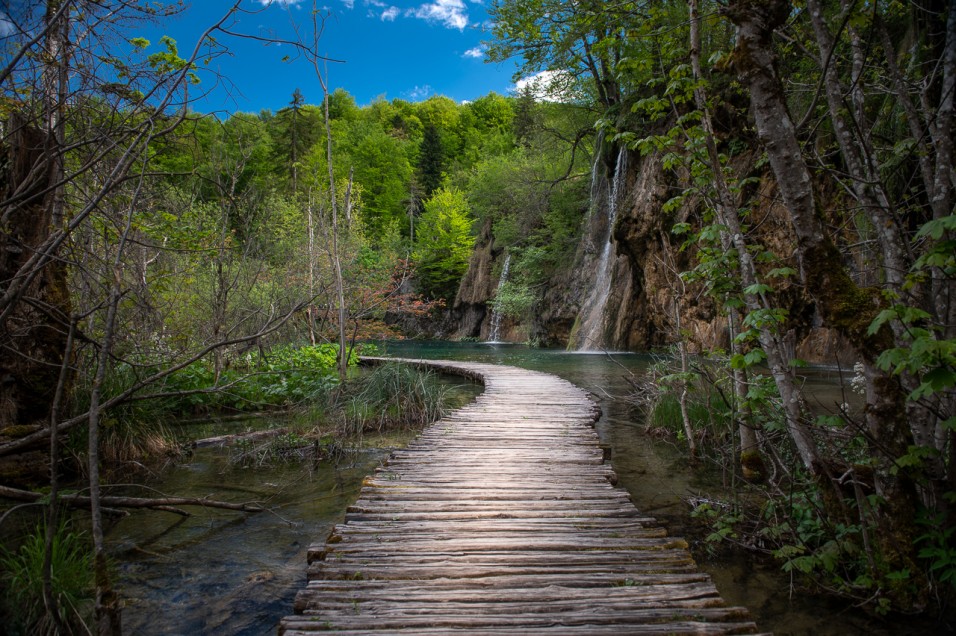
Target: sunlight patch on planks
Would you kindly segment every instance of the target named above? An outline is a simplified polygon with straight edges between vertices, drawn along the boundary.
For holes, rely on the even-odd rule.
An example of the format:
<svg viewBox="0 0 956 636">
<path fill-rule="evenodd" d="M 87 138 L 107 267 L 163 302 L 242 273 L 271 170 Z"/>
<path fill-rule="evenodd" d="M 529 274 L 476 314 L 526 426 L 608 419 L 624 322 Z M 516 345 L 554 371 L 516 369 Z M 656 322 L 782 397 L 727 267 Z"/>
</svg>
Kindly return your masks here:
<svg viewBox="0 0 956 636">
<path fill-rule="evenodd" d="M 408 448 L 398 451 L 367 481 L 345 520 L 324 542 L 309 549 L 308 585 L 295 597 L 295 614 L 281 620 L 280 634 L 291 636 L 329 630 L 341 634 L 441 634 L 450 632 L 474 634 L 750 634 L 757 631 L 745 608 L 727 607 L 707 575 L 699 573 L 683 539 L 668 537 L 653 519 L 640 514 L 617 482 L 592 427 L 600 411 L 583 390 L 553 375 L 478 362 L 406 361 L 479 380 L 486 389 L 473 403 L 430 425 Z"/>
</svg>

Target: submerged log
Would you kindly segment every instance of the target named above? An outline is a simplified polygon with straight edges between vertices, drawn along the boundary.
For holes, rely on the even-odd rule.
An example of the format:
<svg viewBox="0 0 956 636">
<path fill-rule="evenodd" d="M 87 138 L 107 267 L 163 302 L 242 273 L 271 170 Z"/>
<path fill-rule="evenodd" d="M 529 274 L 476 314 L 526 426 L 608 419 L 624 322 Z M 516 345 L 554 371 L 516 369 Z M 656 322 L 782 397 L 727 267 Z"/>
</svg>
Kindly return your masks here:
<svg viewBox="0 0 956 636">
<path fill-rule="evenodd" d="M 179 514 L 185 513 L 172 507 L 177 506 L 196 506 L 253 513 L 265 510 L 259 503 L 238 503 L 226 502 L 205 498 L 167 497 L 144 498 L 140 497 L 110 496 L 101 496 L 100 501 L 102 505 L 114 508 L 141 508 L 162 510 Z M 42 501 L 47 495 L 30 491 L 18 489 L 0 485 L 0 497 L 17 501 L 30 503 Z M 75 508 L 89 508 L 91 498 L 77 494 L 59 494 L 58 501 Z"/>
<path fill-rule="evenodd" d="M 191 445 L 192 448 L 217 447 L 221 447 L 233 444 L 239 441 L 252 441 L 271 438 L 288 433 L 290 429 L 284 428 L 264 430 L 235 434 L 210 437 L 194 441 Z"/>
</svg>

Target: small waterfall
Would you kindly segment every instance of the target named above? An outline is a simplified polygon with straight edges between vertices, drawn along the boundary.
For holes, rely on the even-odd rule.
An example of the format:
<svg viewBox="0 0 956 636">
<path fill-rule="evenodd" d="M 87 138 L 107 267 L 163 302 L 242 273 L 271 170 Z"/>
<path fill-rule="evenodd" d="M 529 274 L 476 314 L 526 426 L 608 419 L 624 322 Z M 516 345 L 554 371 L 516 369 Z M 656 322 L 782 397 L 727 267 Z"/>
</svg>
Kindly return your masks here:
<svg viewBox="0 0 956 636">
<path fill-rule="evenodd" d="M 493 309 L 491 321 L 491 328 L 489 342 L 494 343 L 499 342 L 499 333 L 502 316 L 497 310 Z M 511 253 L 506 254 L 501 275 L 498 284 L 496 294 L 500 292 L 507 281 L 510 267 L 510 263 Z"/>
<path fill-rule="evenodd" d="M 622 147 L 619 152 L 616 163 L 614 176 L 611 185 L 611 190 L 608 205 L 609 214 L 608 235 L 608 242 L 610 242 L 614 223 L 616 219 L 617 208 L 626 177 L 627 163 L 627 151 L 625 147 Z"/>
<path fill-rule="evenodd" d="M 595 265 L 595 278 L 591 293 L 582 308 L 576 342 L 578 350 L 598 350 L 604 347 L 604 312 L 611 288 L 611 281 L 614 264 L 613 228 L 616 218 L 618 204 L 625 184 L 627 165 L 627 150 L 623 146 L 619 151 L 612 181 L 608 184 L 607 201 L 607 221 L 606 236 L 599 259 Z M 592 198 L 594 188 L 592 182 Z"/>
<path fill-rule="evenodd" d="M 600 169 L 602 162 L 601 150 L 604 144 L 605 133 L 603 129 L 597 132 L 595 143 L 594 157 L 592 164 L 591 177 L 590 200 L 593 202 L 599 200 L 601 194 L 598 190 L 600 179 Z"/>
</svg>

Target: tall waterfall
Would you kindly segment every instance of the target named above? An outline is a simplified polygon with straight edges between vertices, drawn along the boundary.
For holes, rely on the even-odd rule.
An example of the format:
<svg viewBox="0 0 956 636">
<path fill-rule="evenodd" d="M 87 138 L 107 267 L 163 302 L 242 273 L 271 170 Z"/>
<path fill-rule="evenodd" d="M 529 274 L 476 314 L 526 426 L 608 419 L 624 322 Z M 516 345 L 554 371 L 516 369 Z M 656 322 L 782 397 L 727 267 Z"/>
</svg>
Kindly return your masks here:
<svg viewBox="0 0 956 636">
<path fill-rule="evenodd" d="M 491 321 L 491 329 L 488 342 L 495 343 L 499 342 L 499 333 L 502 316 L 498 309 L 493 309 Z M 507 280 L 509 274 L 511 254 L 507 253 L 503 265 L 502 272 L 498 282 L 496 296 L 502 289 Z"/>
<path fill-rule="evenodd" d="M 579 326 L 576 336 L 576 349 L 581 350 L 599 350 L 605 346 L 604 337 L 605 326 L 604 313 L 608 298 L 610 294 L 614 261 L 613 229 L 616 218 L 617 209 L 626 178 L 627 162 L 627 150 L 623 146 L 618 153 L 613 178 L 607 186 L 606 224 L 605 237 L 600 255 L 595 265 L 595 277 L 591 292 L 582 307 L 579 320 Z M 596 202 L 600 200 L 596 195 L 594 184 L 597 180 L 596 169 L 592 175 L 592 201 Z"/>
</svg>

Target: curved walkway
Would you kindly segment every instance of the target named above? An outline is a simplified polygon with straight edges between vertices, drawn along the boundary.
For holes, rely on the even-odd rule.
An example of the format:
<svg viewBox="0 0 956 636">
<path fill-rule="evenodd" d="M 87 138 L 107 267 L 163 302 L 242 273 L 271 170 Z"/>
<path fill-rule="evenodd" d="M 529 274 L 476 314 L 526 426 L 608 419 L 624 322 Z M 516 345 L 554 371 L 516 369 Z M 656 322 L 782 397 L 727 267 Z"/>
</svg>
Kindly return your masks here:
<svg viewBox="0 0 956 636">
<path fill-rule="evenodd" d="M 385 466 L 367 480 L 356 503 L 348 509 L 345 523 L 334 530 L 325 544 L 310 549 L 309 583 L 295 598 L 295 615 L 283 619 L 279 633 L 289 636 L 333 629 L 339 634 L 439 634 L 451 632 L 478 634 L 736 634 L 756 631 L 744 608 L 726 606 L 707 575 L 698 572 L 683 540 L 670 537 L 634 507 L 625 491 L 611 485 L 614 478 L 592 426 L 600 411 L 582 390 L 557 376 L 510 367 L 479 363 L 405 360 L 480 380 L 486 390 L 471 404 L 428 426 L 409 447 L 393 453 Z"/>
</svg>

